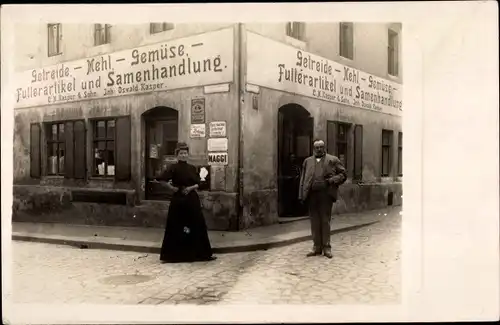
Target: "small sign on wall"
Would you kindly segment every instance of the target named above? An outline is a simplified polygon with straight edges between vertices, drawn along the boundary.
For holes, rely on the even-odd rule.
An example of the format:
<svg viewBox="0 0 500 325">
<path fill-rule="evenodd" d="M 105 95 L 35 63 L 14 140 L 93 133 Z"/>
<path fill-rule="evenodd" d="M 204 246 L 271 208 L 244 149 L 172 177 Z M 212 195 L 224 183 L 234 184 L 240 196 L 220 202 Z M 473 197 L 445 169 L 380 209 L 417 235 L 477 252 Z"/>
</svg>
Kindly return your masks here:
<svg viewBox="0 0 500 325">
<path fill-rule="evenodd" d="M 211 180 L 211 167 L 209 166 L 198 166 L 197 169 L 198 172 L 200 177 L 200 181 L 199 190 L 203 191 L 207 191 L 210 190 Z"/>
<path fill-rule="evenodd" d="M 196 98 L 191 100 L 191 123 L 194 124 L 200 124 L 205 123 L 205 98 Z"/>
<path fill-rule="evenodd" d="M 190 131 L 190 137 L 193 138 L 205 138 L 206 136 L 206 125 L 204 124 L 191 124 Z"/>
<path fill-rule="evenodd" d="M 210 137 L 225 137 L 226 135 L 226 122 L 224 121 L 213 121 L 215 122 L 210 122 Z"/>
<path fill-rule="evenodd" d="M 212 138 L 208 139 L 208 151 L 228 151 L 228 139 L 226 138 Z"/>
<path fill-rule="evenodd" d="M 152 144 L 151 143 L 150 148 L 149 158 L 156 159 L 160 158 L 159 157 L 158 152 L 158 146 L 156 144 Z"/>
<path fill-rule="evenodd" d="M 228 156 L 227 152 L 212 152 L 208 153 L 208 164 L 211 166 L 224 166 L 228 164 Z"/>
<path fill-rule="evenodd" d="M 211 187 L 212 185 L 212 190 L 219 191 L 224 191 L 226 186 L 226 172 L 225 174 L 226 167 L 224 166 L 213 166 L 211 169 L 212 176 L 211 177 L 212 182 Z"/>
</svg>

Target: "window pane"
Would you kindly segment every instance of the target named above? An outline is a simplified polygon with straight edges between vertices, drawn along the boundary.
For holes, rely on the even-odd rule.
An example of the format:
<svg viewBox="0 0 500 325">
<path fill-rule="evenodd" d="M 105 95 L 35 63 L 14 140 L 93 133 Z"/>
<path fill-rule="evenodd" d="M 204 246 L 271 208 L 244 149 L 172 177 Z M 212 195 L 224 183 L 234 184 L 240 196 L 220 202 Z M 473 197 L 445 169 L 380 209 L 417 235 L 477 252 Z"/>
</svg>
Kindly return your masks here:
<svg viewBox="0 0 500 325">
<path fill-rule="evenodd" d="M 346 125 L 344 124 L 339 123 L 337 128 L 338 130 L 338 140 L 343 141 L 347 140 L 346 139 Z"/>
<path fill-rule="evenodd" d="M 110 38 L 110 33 L 111 25 L 107 24 L 106 23 L 105 32 L 105 43 L 110 43 L 111 37 Z"/>
<path fill-rule="evenodd" d="M 97 138 L 105 138 L 106 134 L 106 122 L 104 121 L 97 121 L 96 124 L 96 134 Z"/>
<path fill-rule="evenodd" d="M 58 144 L 56 143 L 52 143 L 54 144 L 49 145 L 48 160 L 48 173 L 52 175 L 56 175 L 58 172 Z"/>
<path fill-rule="evenodd" d="M 163 127 L 163 137 L 166 139 L 173 140 L 177 140 L 178 135 L 178 131 L 177 126 L 178 128 L 177 121 L 170 121 L 168 122 L 164 122 Z"/>
<path fill-rule="evenodd" d="M 402 175 L 402 150 L 403 149 L 399 148 L 398 153 L 398 174 L 401 175 Z"/>
<path fill-rule="evenodd" d="M 57 24 L 49 24 L 48 27 L 48 49 L 49 55 L 52 55 L 57 54 L 57 47 L 58 33 L 58 29 Z"/>
<path fill-rule="evenodd" d="M 65 145 L 64 143 L 60 143 L 59 146 L 59 154 L 58 163 L 59 167 L 58 172 L 59 174 L 63 174 L 64 172 L 65 152 Z"/>
<path fill-rule="evenodd" d="M 391 144 L 391 133 L 388 131 L 383 131 L 382 136 L 382 145 L 390 146 Z"/>
<path fill-rule="evenodd" d="M 100 152 L 102 152 L 106 150 L 106 142 L 104 141 L 100 141 L 96 143 L 98 143 L 97 149 L 98 148 Z"/>
<path fill-rule="evenodd" d="M 100 141 L 95 143 L 94 156 L 94 166 L 95 170 L 94 173 L 98 175 L 104 175 L 105 155 L 105 148 L 106 144 L 104 141 Z"/>
<path fill-rule="evenodd" d="M 175 151 L 177 143 L 177 141 L 166 141 L 165 144 L 166 144 L 165 153 L 167 155 L 175 155 Z"/>
<path fill-rule="evenodd" d="M 337 144 L 337 156 L 340 160 L 345 167 L 346 165 L 347 149 L 347 145 L 344 143 L 340 144 Z"/>
<path fill-rule="evenodd" d="M 64 141 L 65 138 L 64 137 L 65 133 L 64 124 L 60 123 L 62 124 L 59 124 L 59 136 L 58 134 L 59 141 Z"/>
<path fill-rule="evenodd" d="M 106 147 L 107 145 L 107 151 L 106 149 L 107 155 L 107 175 L 113 176 L 115 173 L 115 158 L 114 141 L 108 141 Z"/>
<path fill-rule="evenodd" d="M 162 26 L 162 24 L 160 23 L 151 23 L 150 26 L 150 32 L 153 33 L 157 33 L 161 32 Z"/>
<path fill-rule="evenodd" d="M 115 149 L 115 145 L 114 141 L 107 141 L 106 147 L 107 155 L 107 161 L 109 165 L 114 165 L 115 163 L 115 155 L 114 153 Z"/>
<path fill-rule="evenodd" d="M 58 139 L 57 124 L 52 124 L 50 128 L 50 132 L 49 139 L 52 140 L 56 140 Z"/>
<path fill-rule="evenodd" d="M 106 138 L 110 139 L 114 139 L 115 137 L 115 120 L 111 120 L 107 122 L 107 125 Z"/>
<path fill-rule="evenodd" d="M 382 150 L 382 174 L 383 176 L 387 176 L 389 173 L 389 148 L 385 147 Z"/>
</svg>

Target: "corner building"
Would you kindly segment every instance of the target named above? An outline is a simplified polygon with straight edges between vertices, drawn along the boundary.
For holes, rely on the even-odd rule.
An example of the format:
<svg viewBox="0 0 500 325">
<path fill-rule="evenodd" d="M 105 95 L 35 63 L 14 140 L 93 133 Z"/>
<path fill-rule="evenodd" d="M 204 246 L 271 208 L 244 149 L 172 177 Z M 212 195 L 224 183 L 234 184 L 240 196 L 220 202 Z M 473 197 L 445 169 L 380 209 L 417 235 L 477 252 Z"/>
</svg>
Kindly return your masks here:
<svg viewBox="0 0 500 325">
<path fill-rule="evenodd" d="M 13 221 L 21 221 L 159 227 L 164 226 L 170 195 L 153 182 L 155 176 L 175 161 L 174 151 L 177 141 L 188 142 L 193 164 L 198 166 L 202 180 L 200 194 L 208 227 L 215 230 L 240 230 L 279 222 L 279 218 L 299 216 L 307 212 L 289 208 L 296 189 L 287 182 L 287 169 L 294 154 L 298 166 L 312 151 L 313 138 L 325 139 L 328 151 L 343 160 L 348 170 L 349 179 L 342 187 L 334 213 L 353 212 L 401 204 L 402 180 L 402 111 L 401 24 L 305 23 L 285 22 L 278 24 L 145 24 L 141 25 L 63 24 L 19 25 L 16 32 L 16 45 L 14 165 L 14 194 Z"/>
</svg>

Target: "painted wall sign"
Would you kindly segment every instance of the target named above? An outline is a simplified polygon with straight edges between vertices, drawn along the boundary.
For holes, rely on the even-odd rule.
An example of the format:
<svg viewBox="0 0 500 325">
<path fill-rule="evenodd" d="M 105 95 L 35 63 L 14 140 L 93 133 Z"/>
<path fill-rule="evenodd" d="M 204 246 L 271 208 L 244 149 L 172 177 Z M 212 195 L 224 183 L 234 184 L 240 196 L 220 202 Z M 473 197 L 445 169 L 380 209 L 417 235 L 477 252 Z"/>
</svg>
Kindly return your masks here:
<svg viewBox="0 0 500 325">
<path fill-rule="evenodd" d="M 228 139 L 226 138 L 209 138 L 208 141 L 207 145 L 208 147 L 208 151 L 227 151 L 228 149 Z"/>
<path fill-rule="evenodd" d="M 203 98 L 195 98 L 197 99 L 192 99 L 191 104 L 191 123 L 194 124 L 198 124 L 205 123 L 205 99 Z"/>
<path fill-rule="evenodd" d="M 209 126 L 210 130 L 210 137 L 225 137 L 226 135 L 226 122 L 224 121 L 213 121 L 215 122 L 210 122 Z"/>
<path fill-rule="evenodd" d="M 212 152 L 208 153 L 208 164 L 211 166 L 220 165 L 218 166 L 223 166 L 228 164 L 228 153 L 226 152 Z"/>
<path fill-rule="evenodd" d="M 206 125 L 204 124 L 191 124 L 190 129 L 190 137 L 193 138 L 205 138 L 206 136 Z"/>
<path fill-rule="evenodd" d="M 112 53 L 25 71 L 17 73 L 14 79 L 15 108 L 64 103 L 88 99 L 105 98 L 132 94 L 225 83 L 233 82 L 233 69 L 234 35 L 233 27 L 190 37 L 166 41 L 159 43 Z"/>
<path fill-rule="evenodd" d="M 402 115 L 402 85 L 364 72 L 321 57 L 251 32 L 247 32 L 247 59 L 247 82 L 252 84 L 328 101 L 361 108 L 378 111 L 394 115 Z M 266 49 L 266 53 L 273 53 L 273 55 L 262 55 L 262 49 Z"/>
</svg>

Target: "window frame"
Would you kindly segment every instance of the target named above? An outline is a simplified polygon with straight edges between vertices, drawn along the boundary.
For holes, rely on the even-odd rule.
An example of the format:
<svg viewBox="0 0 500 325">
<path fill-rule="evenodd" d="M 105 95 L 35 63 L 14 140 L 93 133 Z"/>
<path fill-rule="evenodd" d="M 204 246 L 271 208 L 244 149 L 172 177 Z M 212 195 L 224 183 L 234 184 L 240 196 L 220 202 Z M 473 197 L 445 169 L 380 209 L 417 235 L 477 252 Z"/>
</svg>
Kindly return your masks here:
<svg viewBox="0 0 500 325">
<path fill-rule="evenodd" d="M 384 129 L 382 130 L 381 141 L 381 166 L 380 173 L 381 177 L 390 177 L 392 168 L 392 161 L 393 153 L 392 155 L 393 141 L 393 133 L 395 133 L 391 130 Z M 384 149 L 387 149 L 388 153 L 387 164 L 387 173 L 384 173 Z M 385 144 L 384 141 L 385 138 L 384 135 L 388 135 L 388 144 Z"/>
<path fill-rule="evenodd" d="M 45 137 L 46 155 L 45 153 L 47 165 L 45 174 L 50 177 L 56 177 L 65 176 L 64 167 L 62 171 L 60 169 L 60 160 L 63 156 L 65 160 L 67 152 L 66 143 L 66 129 L 65 124 L 68 121 L 53 121 L 44 123 L 45 131 L 46 136 Z M 57 157 L 56 172 L 51 174 L 50 169 L 49 158 L 53 156 L 49 156 L 49 148 L 52 148 L 55 143 L 57 146 Z M 52 130 L 54 125 L 55 125 L 57 129 L 56 134 L 56 140 L 53 139 L 53 134 Z M 63 126 L 63 132 L 64 136 L 61 139 L 60 130 L 60 126 Z M 60 150 L 62 144 L 64 152 L 64 156 L 60 155 Z"/>
<path fill-rule="evenodd" d="M 52 57 L 57 56 L 62 54 L 61 44 L 62 36 L 62 24 L 60 23 L 50 23 L 48 24 L 47 25 L 47 53 L 48 57 Z M 55 28 L 53 27 L 57 27 L 57 31 L 55 39 L 52 38 L 53 34 L 51 33 L 51 29 Z M 55 44 L 55 51 L 52 51 L 54 47 L 51 47 L 52 42 L 56 43 Z"/>
<path fill-rule="evenodd" d="M 402 132 L 398 132 L 398 176 L 401 177 L 403 176 L 403 164 L 402 159 L 403 159 L 402 155 L 403 145 L 403 134 Z"/>
<path fill-rule="evenodd" d="M 110 31 L 112 26 L 111 24 L 96 24 L 98 23 L 94 24 L 94 46 L 99 46 L 112 43 L 111 42 L 111 35 Z"/>
<path fill-rule="evenodd" d="M 305 22 L 290 21 L 292 22 L 287 22 L 285 30 L 287 36 L 295 39 L 301 41 L 305 41 Z"/>
<path fill-rule="evenodd" d="M 339 55 L 344 58 L 350 60 L 354 60 L 354 24 L 351 22 L 340 22 L 339 25 Z M 350 39 L 344 39 L 347 35 L 343 32 L 347 30 L 350 35 Z"/>
<path fill-rule="evenodd" d="M 388 59 L 387 63 L 388 65 L 388 73 L 390 76 L 397 77 L 399 76 L 399 33 L 389 28 L 388 31 L 388 53 L 387 51 Z"/>
<path fill-rule="evenodd" d="M 150 34 L 152 35 L 162 33 L 167 31 L 172 30 L 176 27 L 175 26 L 173 23 L 163 22 L 157 22 L 155 23 L 150 23 Z M 161 27 L 157 29 L 156 27 Z"/>
<path fill-rule="evenodd" d="M 90 122 L 92 129 L 91 141 L 92 145 L 91 153 L 92 161 L 91 165 L 92 167 L 92 171 L 91 176 L 94 178 L 115 178 L 116 174 L 116 154 L 117 128 L 116 126 L 118 118 L 116 117 L 101 117 L 97 118 L 90 119 Z M 100 142 L 104 142 L 105 144 L 106 151 L 108 151 L 108 143 L 113 141 L 113 147 L 114 163 L 115 171 L 113 175 L 108 175 L 109 158 L 107 152 L 104 160 L 104 174 L 100 175 L 98 172 L 98 167 L 95 160 L 95 150 L 99 148 L 97 144 Z M 97 125 L 100 122 L 105 122 L 105 135 L 103 139 L 96 136 L 98 131 Z M 108 124 L 111 120 L 114 122 L 113 133 L 113 138 L 108 138 Z"/>
</svg>

